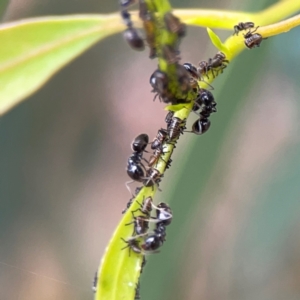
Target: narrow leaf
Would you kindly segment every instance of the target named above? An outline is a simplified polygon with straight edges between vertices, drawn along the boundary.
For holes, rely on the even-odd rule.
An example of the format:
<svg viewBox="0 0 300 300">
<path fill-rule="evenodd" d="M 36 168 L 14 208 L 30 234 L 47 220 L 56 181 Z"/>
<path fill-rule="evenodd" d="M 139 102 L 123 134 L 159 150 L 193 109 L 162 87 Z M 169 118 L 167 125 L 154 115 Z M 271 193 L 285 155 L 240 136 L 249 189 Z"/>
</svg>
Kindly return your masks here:
<svg viewBox="0 0 300 300">
<path fill-rule="evenodd" d="M 0 115 L 3 114 L 39 88 L 57 71 L 88 48 L 98 41 L 123 29 L 122 23 L 118 19 L 118 15 L 111 15 L 110 17 L 89 15 L 89 16 L 50 17 L 24 20 L 17 22 L 5 24 L 0 27 L 0 38 L 2 46 L 0 49 L 0 85 L 1 89 L 0 98 Z"/>
<path fill-rule="evenodd" d="M 132 236 L 134 225 L 125 225 L 133 221 L 132 211 L 140 209 L 140 205 L 143 201 L 143 195 L 147 194 L 153 196 L 155 191 L 152 187 L 147 188 L 143 188 L 133 202 L 130 207 L 124 215 L 117 228 L 109 244 L 106 249 L 99 267 L 96 288 L 95 300 L 121 300 L 119 299 L 134 300 L 135 292 L 139 279 L 143 259 L 143 255 L 134 252 L 128 248 L 121 250 L 128 245 L 121 239 L 127 240 Z"/>
<path fill-rule="evenodd" d="M 207 28 L 207 31 L 209 36 L 211 40 L 211 41 L 216 48 L 221 51 L 227 56 L 229 53 L 229 51 L 226 45 L 222 43 L 222 42 L 218 36 L 209 28 Z"/>
</svg>

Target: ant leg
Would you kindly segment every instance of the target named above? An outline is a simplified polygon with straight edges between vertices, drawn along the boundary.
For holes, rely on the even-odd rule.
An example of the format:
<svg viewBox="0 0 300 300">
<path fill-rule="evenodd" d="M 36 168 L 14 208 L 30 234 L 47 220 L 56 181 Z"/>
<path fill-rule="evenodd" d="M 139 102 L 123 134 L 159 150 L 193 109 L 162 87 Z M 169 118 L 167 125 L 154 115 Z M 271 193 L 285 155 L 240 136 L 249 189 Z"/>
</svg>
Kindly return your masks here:
<svg viewBox="0 0 300 300">
<path fill-rule="evenodd" d="M 127 189 L 130 193 L 132 196 L 133 197 L 135 197 L 131 190 L 129 186 L 129 184 L 133 183 L 135 181 L 131 180 L 133 181 L 129 181 L 125 183 L 125 185 Z"/>
</svg>

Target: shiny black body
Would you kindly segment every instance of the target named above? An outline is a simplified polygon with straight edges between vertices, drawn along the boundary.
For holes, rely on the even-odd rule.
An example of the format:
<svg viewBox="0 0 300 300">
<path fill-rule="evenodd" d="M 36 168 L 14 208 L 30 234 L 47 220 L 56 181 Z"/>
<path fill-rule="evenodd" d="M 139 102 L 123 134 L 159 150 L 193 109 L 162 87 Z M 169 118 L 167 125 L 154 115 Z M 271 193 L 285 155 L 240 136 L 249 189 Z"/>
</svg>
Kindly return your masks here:
<svg viewBox="0 0 300 300">
<path fill-rule="evenodd" d="M 209 119 L 204 117 L 200 117 L 200 119 L 199 119 L 193 124 L 192 128 L 192 132 L 198 135 L 201 135 L 208 131 L 208 128 L 209 130 L 211 124 Z"/>
<path fill-rule="evenodd" d="M 250 49 L 257 47 L 259 47 L 263 39 L 263 38 L 260 34 L 251 32 L 250 31 L 244 35 L 245 40 L 244 41 L 246 47 Z"/>
<path fill-rule="evenodd" d="M 141 153 L 145 150 L 149 142 L 149 136 L 146 134 L 140 134 L 134 139 L 131 145 L 131 147 L 134 152 Z"/>
<path fill-rule="evenodd" d="M 124 31 L 123 36 L 126 41 L 132 49 L 139 51 L 143 51 L 145 47 L 143 39 L 140 36 L 138 32 L 135 28 L 131 27 L 129 28 L 128 28 Z"/>
</svg>

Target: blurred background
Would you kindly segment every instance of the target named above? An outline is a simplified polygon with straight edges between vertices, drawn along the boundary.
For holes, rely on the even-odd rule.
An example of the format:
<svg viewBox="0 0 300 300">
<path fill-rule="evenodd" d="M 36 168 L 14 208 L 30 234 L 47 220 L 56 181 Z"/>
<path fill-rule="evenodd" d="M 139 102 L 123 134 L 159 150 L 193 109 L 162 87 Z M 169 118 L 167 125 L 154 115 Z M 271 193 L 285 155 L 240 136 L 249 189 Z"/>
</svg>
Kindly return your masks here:
<svg viewBox="0 0 300 300">
<path fill-rule="evenodd" d="M 212 126 L 204 136 L 185 134 L 180 140 L 175 152 L 172 167 L 166 174 L 156 201 L 169 202 L 174 212 L 173 222 L 168 231 L 168 237 L 160 254 L 150 256 L 141 281 L 141 299 L 146 300 L 198 300 L 265 300 L 300 299 L 300 197 L 299 72 L 300 28 L 289 33 L 263 41 L 262 46 L 252 51 L 245 51 L 228 66 L 223 75 L 214 82 L 214 95 L 218 105 L 218 113 L 211 117 Z M 121 213 L 130 197 L 124 184 L 128 179 L 125 169 L 132 139 L 140 133 L 148 133 L 152 139 L 160 127 L 165 127 L 163 104 L 154 101 L 148 79 L 156 67 L 156 61 L 148 60 L 148 50 L 141 53 L 132 51 L 118 34 L 102 41 L 58 73 L 39 91 L 0 119 L 0 300 L 79 300 L 94 299 L 91 288 L 93 277 L 105 248 L 121 217 Z M 87 13 L 109 13 L 118 10 L 118 1 L 88 0 L 13 0 L 1 2 L 2 22 L 37 16 Z M 216 51 L 209 41 L 205 29 L 188 27 L 188 37 L 183 39 L 181 46 L 183 62 L 197 63 L 214 55 Z M 228 0 L 224 1 L 172 0 L 173 7 L 207 8 L 258 11 L 277 1 Z M 233 32 L 217 31 L 224 40 Z M 192 116 L 187 124 L 189 129 L 197 116 Z"/>
</svg>

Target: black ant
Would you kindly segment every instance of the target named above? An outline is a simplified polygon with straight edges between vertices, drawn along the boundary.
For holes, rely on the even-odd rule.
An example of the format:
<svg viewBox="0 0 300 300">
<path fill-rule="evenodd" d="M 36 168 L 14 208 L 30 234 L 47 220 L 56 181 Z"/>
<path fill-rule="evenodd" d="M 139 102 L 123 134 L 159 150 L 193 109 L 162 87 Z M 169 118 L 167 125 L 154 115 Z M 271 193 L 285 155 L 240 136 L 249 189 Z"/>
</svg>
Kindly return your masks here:
<svg viewBox="0 0 300 300">
<path fill-rule="evenodd" d="M 130 46 L 132 48 L 135 50 L 139 51 L 143 51 L 145 47 L 144 42 L 142 38 L 139 34 L 137 30 L 133 27 L 133 24 L 131 20 L 131 16 L 129 12 L 128 12 L 126 8 L 130 5 L 134 3 L 136 1 L 120 1 L 121 9 L 121 16 L 124 22 L 127 27 L 128 28 L 124 31 L 123 36 L 126 41 Z"/>
<path fill-rule="evenodd" d="M 141 161 L 142 159 L 148 162 L 142 157 L 149 140 L 149 138 L 147 134 L 141 134 L 135 138 L 131 145 L 133 151 L 134 151 L 132 155 L 129 157 L 127 165 L 127 173 L 130 178 L 134 181 L 142 182 L 145 178 L 145 175 L 144 170 L 146 170 L 145 166 L 143 165 Z M 126 185 L 128 189 L 129 190 L 128 184 L 131 182 L 127 182 Z"/>
<path fill-rule="evenodd" d="M 156 94 L 154 98 L 154 101 L 158 95 L 161 102 L 167 103 L 172 102 L 177 100 L 173 97 L 173 94 L 169 91 L 168 87 L 169 81 L 167 74 L 159 70 L 157 70 L 151 75 L 150 79 L 150 83 L 153 89 L 152 92 L 156 93 Z"/>
<path fill-rule="evenodd" d="M 205 75 L 209 78 L 207 73 L 209 72 L 207 71 L 211 71 L 214 78 L 215 78 L 215 75 L 214 71 L 215 71 L 218 73 L 216 74 L 217 76 L 219 72 L 223 73 L 223 68 L 224 70 L 227 66 L 227 65 L 229 62 L 226 58 L 225 54 L 222 52 L 218 52 L 213 58 L 209 58 L 208 62 L 204 61 L 201 61 L 199 64 L 198 73 L 204 76 Z"/>
<path fill-rule="evenodd" d="M 133 49 L 139 51 L 143 51 L 145 47 L 143 39 L 141 37 L 138 32 L 133 26 L 131 19 L 130 13 L 125 9 L 122 9 L 121 14 L 122 17 L 126 26 L 127 26 L 127 29 L 124 31 L 123 36 L 126 41 L 130 46 Z"/>
<path fill-rule="evenodd" d="M 195 100 L 192 110 L 195 111 L 196 111 L 201 108 L 205 108 L 205 110 L 212 113 L 217 111 L 216 108 L 217 103 L 215 101 L 213 94 L 209 91 L 205 89 L 199 89 L 199 91 L 196 99 Z"/>
<path fill-rule="evenodd" d="M 209 119 L 204 117 L 200 117 L 200 119 L 199 119 L 194 123 L 192 127 L 192 131 L 194 134 L 201 135 L 208 131 L 208 130 L 210 127 L 211 123 Z"/>
<path fill-rule="evenodd" d="M 234 31 L 233 35 L 238 35 L 240 31 L 246 30 L 252 28 L 254 28 L 255 24 L 252 22 L 242 22 L 238 23 L 238 24 L 234 26 Z"/>
</svg>

